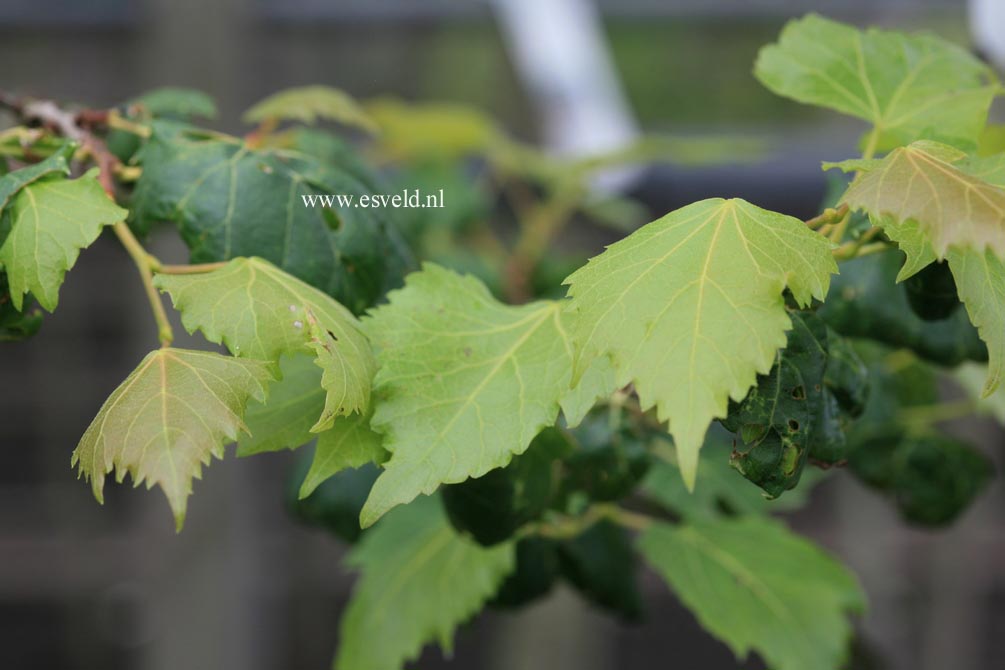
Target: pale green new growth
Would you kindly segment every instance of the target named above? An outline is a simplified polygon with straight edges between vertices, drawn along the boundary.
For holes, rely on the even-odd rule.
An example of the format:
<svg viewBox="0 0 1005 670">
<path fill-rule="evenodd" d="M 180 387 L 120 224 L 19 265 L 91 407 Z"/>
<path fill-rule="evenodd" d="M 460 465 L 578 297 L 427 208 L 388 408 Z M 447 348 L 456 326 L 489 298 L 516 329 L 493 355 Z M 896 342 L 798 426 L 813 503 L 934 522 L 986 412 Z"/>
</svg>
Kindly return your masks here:
<svg viewBox="0 0 1005 670">
<path fill-rule="evenodd" d="M 389 293 L 389 303 L 374 310 L 363 324 L 375 347 L 380 366 L 374 382 L 377 398 L 372 427 L 384 435 L 384 447 L 392 454 L 361 512 L 361 525 L 368 526 L 394 506 L 407 503 L 421 493 L 430 494 L 442 483 L 456 483 L 508 464 L 513 455 L 522 453 L 542 428 L 555 424 L 561 399 L 568 390 L 571 376 L 571 346 L 562 325 L 560 304 L 545 301 L 512 307 L 497 302 L 477 279 L 463 276 L 429 263 L 422 271 L 408 276 L 405 288 Z"/>
<path fill-rule="evenodd" d="M 852 574 L 822 551 L 771 519 L 750 516 L 735 519 L 696 522 L 677 527 L 661 524 L 652 525 L 639 539 L 639 548 L 648 561 L 707 630 L 726 643 L 739 658 L 755 649 L 768 665 L 779 670 L 832 670 L 841 666 L 852 630 L 846 615 L 864 610 L 864 596 Z"/>
<path fill-rule="evenodd" d="M 8 274 L 11 299 L 15 307 L 20 311 L 25 293 L 31 292 L 45 309 L 52 312 L 58 304 L 58 292 L 67 271 L 72 268 L 81 250 L 95 241 L 104 227 L 125 220 L 127 211 L 117 206 L 106 194 L 92 173 L 75 180 L 68 180 L 60 176 L 53 176 L 23 185 L 3 215 L 9 218 L 11 228 L 0 250 L 0 262 Z"/>
<path fill-rule="evenodd" d="M 325 372 L 322 383 L 327 393 L 326 407 L 311 430 L 318 432 L 330 426 L 337 415 L 366 411 L 369 405 L 370 387 L 375 367 L 373 354 L 356 318 L 334 299 L 259 258 L 236 258 L 222 268 L 205 274 L 157 275 L 154 285 L 170 294 L 175 307 L 182 313 L 182 323 L 190 333 L 200 329 L 209 341 L 226 345 L 234 355 L 266 360 L 277 360 L 281 354 L 294 354 L 313 350 L 317 355 L 316 362 Z"/>
<path fill-rule="evenodd" d="M 381 436 L 370 429 L 371 414 L 357 414 L 349 416 L 336 418 L 332 427 L 319 434 L 312 462 L 299 491 L 299 498 L 306 498 L 324 481 L 345 468 L 357 468 L 369 462 L 380 462 L 385 456 Z"/>
<path fill-rule="evenodd" d="M 938 258 L 944 258 L 950 246 L 982 250 L 989 247 L 999 258 L 1005 258 L 1005 190 L 969 173 L 966 155 L 947 146 L 920 140 L 908 146 L 896 149 L 883 159 L 875 161 L 849 161 L 824 166 L 859 171 L 860 175 L 849 187 L 841 200 L 851 207 L 863 209 L 870 213 L 878 225 L 900 224 L 914 219 L 920 232 L 924 234 Z M 894 237 L 906 235 L 903 230 L 892 226 L 891 233 Z M 912 256 L 915 267 L 920 262 Z"/>
<path fill-rule="evenodd" d="M 765 47 L 760 51 L 754 70 L 755 76 L 774 93 L 805 103 L 825 107 L 866 120 L 874 126 L 871 142 L 874 148 L 885 150 L 925 136 L 968 148 L 975 147 L 986 120 L 991 101 L 998 90 L 989 68 L 963 49 L 932 35 L 907 35 L 875 29 L 864 31 L 811 14 L 786 25 L 777 43 Z"/>
<path fill-rule="evenodd" d="M 319 119 L 333 121 L 365 130 L 372 133 L 376 131 L 376 124 L 351 96 L 337 88 L 318 85 L 287 89 L 274 94 L 261 101 L 245 112 L 243 120 L 249 123 L 260 122 L 272 119 L 277 120 L 292 120 L 312 124 Z"/>
<path fill-rule="evenodd" d="M 274 367 L 267 362 L 229 357 L 214 353 L 162 347 L 148 354 L 140 364 L 108 398 L 85 433 L 73 454 L 71 464 L 77 465 L 79 474 L 90 480 L 95 497 L 102 503 L 105 476 L 114 470 L 118 483 L 129 473 L 136 485 L 161 486 L 171 506 L 179 531 L 184 522 L 187 498 L 191 494 L 193 478 L 200 478 L 202 468 L 214 457 L 223 458 L 225 444 L 237 439 L 240 430 L 246 430 L 241 418 L 250 399 L 264 401 Z"/>
<path fill-rule="evenodd" d="M 438 499 L 420 499 L 391 513 L 366 535 L 349 556 L 348 563 L 362 572 L 342 621 L 340 640 L 335 666 L 336 670 L 400 670 L 408 661 L 416 659 L 424 644 L 435 640 L 449 655 L 455 628 L 474 615 L 495 593 L 503 579 L 515 568 L 514 544 L 506 543 L 490 548 L 484 548 L 461 536 L 450 526 Z"/>
<path fill-rule="evenodd" d="M 831 274 L 837 270 L 829 242 L 796 219 L 759 208 L 741 200 L 710 199 L 679 209 L 617 242 L 566 280 L 570 287 L 573 338 L 577 346 L 576 375 L 582 375 L 598 357 L 608 356 L 613 360 L 618 388 L 633 382 L 644 410 L 656 405 L 660 421 L 667 421 L 678 450 L 682 475 L 690 488 L 694 483 L 700 447 L 711 420 L 726 416 L 729 398 L 741 401 L 759 374 L 769 371 L 777 349 L 786 344 L 785 331 L 791 327 L 782 294 L 787 287 L 800 305 L 808 305 L 812 298 L 824 299 Z"/>
</svg>

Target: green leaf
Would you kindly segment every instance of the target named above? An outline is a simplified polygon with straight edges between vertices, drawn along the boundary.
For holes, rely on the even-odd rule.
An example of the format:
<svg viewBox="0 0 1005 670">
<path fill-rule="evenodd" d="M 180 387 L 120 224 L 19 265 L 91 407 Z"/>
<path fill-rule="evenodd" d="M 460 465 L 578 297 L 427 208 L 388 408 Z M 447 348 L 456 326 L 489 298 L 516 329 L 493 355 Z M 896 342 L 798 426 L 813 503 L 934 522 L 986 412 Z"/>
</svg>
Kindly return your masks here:
<svg viewBox="0 0 1005 670">
<path fill-rule="evenodd" d="M 90 480 L 95 497 L 102 503 L 105 475 L 114 471 L 118 483 L 129 473 L 137 486 L 145 482 L 148 488 L 159 484 L 167 497 L 179 531 L 184 523 L 187 497 L 191 494 L 193 478 L 200 478 L 202 468 L 214 457 L 223 458 L 225 444 L 236 440 L 240 430 L 246 430 L 242 418 L 249 399 L 264 400 L 268 383 L 273 379 L 273 366 L 261 361 L 234 358 L 208 352 L 169 348 L 152 351 L 108 398 L 85 433 L 73 454 L 72 463 L 83 477 Z"/>
<path fill-rule="evenodd" d="M 504 578 L 515 566 L 513 543 L 483 548 L 452 530 L 436 498 L 424 498 L 397 509 L 367 534 L 349 556 L 348 563 L 362 572 L 342 621 L 339 647 L 335 665 L 338 670 L 398 670 L 418 656 L 424 643 L 436 641 L 449 655 L 455 628 L 475 614 L 495 593 Z"/>
<path fill-rule="evenodd" d="M 884 150 L 925 137 L 969 148 L 975 147 L 986 120 L 991 101 L 998 91 L 989 68 L 965 50 L 931 35 L 908 35 L 871 28 L 865 32 L 812 14 L 786 24 L 777 43 L 764 47 L 759 54 L 754 70 L 755 76 L 774 93 L 805 103 L 825 107 L 863 119 L 873 125 L 878 150 Z"/>
<path fill-rule="evenodd" d="M 951 249 L 948 255 L 949 265 L 956 283 L 959 296 L 965 306 L 971 322 L 976 326 L 981 337 L 987 344 L 989 356 L 988 374 L 982 392 L 982 397 L 987 398 L 999 387 L 1005 367 L 1005 263 L 989 250 L 982 253 L 969 249 Z"/>
<path fill-rule="evenodd" d="M 615 367 L 617 388 L 633 382 L 644 410 L 656 405 L 660 421 L 668 421 L 679 453 L 682 474 L 690 487 L 694 483 L 700 447 L 710 421 L 726 416 L 729 397 L 741 401 L 757 377 L 771 368 L 776 350 L 785 344 L 785 331 L 791 327 L 782 295 L 787 286 L 800 305 L 808 305 L 813 297 L 822 299 L 827 291 L 830 274 L 837 271 L 829 242 L 796 219 L 758 208 L 742 200 L 710 199 L 676 210 L 616 243 L 565 280 L 570 286 L 573 337 L 577 345 L 577 378 L 582 376 L 597 357 L 610 356 Z"/>
<path fill-rule="evenodd" d="M 21 189 L 30 184 L 41 179 L 57 175 L 65 176 L 70 174 L 68 162 L 73 153 L 76 146 L 73 142 L 66 142 L 57 151 L 47 158 L 39 162 L 0 176 L 0 212 L 2 212 Z"/>
<path fill-rule="evenodd" d="M 860 171 L 860 177 L 853 181 L 841 200 L 851 207 L 866 210 L 877 225 L 883 226 L 894 239 L 905 238 L 910 245 L 912 268 L 920 269 L 924 262 L 913 257 L 927 253 L 917 237 L 924 234 L 937 258 L 944 258 L 951 246 L 981 250 L 990 249 L 1000 258 L 1005 258 L 1005 190 L 968 173 L 969 164 L 964 153 L 933 142 L 922 141 L 896 149 L 880 161 L 850 161 L 835 165 L 843 170 L 854 169 Z M 916 228 L 902 228 L 910 221 L 916 222 Z"/>
<path fill-rule="evenodd" d="M 143 169 L 131 204 L 131 225 L 144 235 L 159 221 L 176 223 L 195 263 L 229 260 L 236 257 L 259 256 L 333 297 L 358 315 L 391 288 L 398 286 L 412 265 L 411 255 L 394 226 L 391 210 L 346 206 L 305 206 L 302 196 L 345 195 L 358 199 L 371 193 L 369 188 L 340 168 L 303 155 L 278 151 L 252 150 L 236 138 L 176 128 L 164 122 L 153 123 L 153 134 L 138 157 Z"/>
<path fill-rule="evenodd" d="M 69 180 L 57 176 L 33 182 L 22 187 L 4 213 L 11 229 L 0 249 L 0 261 L 8 274 L 11 296 L 14 306 L 21 310 L 24 294 L 30 291 L 45 309 L 52 312 L 58 304 L 58 292 L 67 271 L 72 268 L 82 248 L 86 248 L 97 239 L 103 227 L 123 221 L 128 212 L 117 206 L 104 191 L 92 173 L 75 180 Z"/>
<path fill-rule="evenodd" d="M 348 468 L 358 468 L 368 463 L 378 463 L 384 460 L 385 454 L 382 444 L 382 438 L 370 428 L 371 413 L 365 413 L 356 415 L 336 418 L 332 426 L 319 435 L 311 465 L 299 492 L 301 498 L 308 496 L 323 482 L 339 472 Z"/>
<path fill-rule="evenodd" d="M 154 285 L 170 294 L 176 309 L 181 312 L 183 325 L 190 333 L 200 329 L 208 341 L 225 344 L 234 355 L 266 360 L 278 360 L 281 354 L 295 354 L 311 350 L 316 354 L 316 363 L 325 371 L 321 383 L 327 392 L 325 407 L 312 430 L 316 432 L 329 427 L 337 415 L 366 411 L 369 405 L 370 385 L 375 369 L 373 354 L 356 318 L 344 307 L 330 297 L 259 258 L 237 258 L 222 268 L 208 273 L 180 275 L 157 275 Z"/>
<path fill-rule="evenodd" d="M 376 124 L 351 96 L 339 89 L 327 86 L 316 85 L 287 89 L 276 93 L 259 102 L 245 112 L 242 119 L 245 123 L 256 123 L 268 120 L 290 120 L 313 124 L 319 119 L 334 121 L 344 125 L 356 127 L 371 133 L 376 132 Z"/>
<path fill-rule="evenodd" d="M 148 92 L 135 99 L 133 103 L 141 105 L 151 114 L 156 117 L 183 118 L 200 117 L 208 119 L 215 119 L 219 114 L 215 103 L 211 97 L 201 91 L 189 88 L 163 87 Z"/>
<path fill-rule="evenodd" d="M 846 615 L 864 610 L 864 597 L 854 577 L 842 566 L 811 543 L 791 533 L 783 525 L 763 517 L 745 517 L 697 522 L 676 527 L 655 523 L 639 537 L 639 547 L 643 555 L 708 631 L 726 643 L 739 658 L 755 650 L 770 667 L 780 670 L 833 670 L 843 664 L 852 630 Z"/>
<path fill-rule="evenodd" d="M 321 386 L 322 371 L 313 361 L 311 356 L 302 354 L 294 356 L 284 356 L 280 361 L 281 379 L 271 385 L 268 399 L 265 403 L 251 402 L 244 417 L 250 433 L 241 436 L 236 453 L 239 457 L 300 447 L 318 436 L 310 431 L 325 407 L 326 392 Z"/>
<path fill-rule="evenodd" d="M 392 454 L 363 511 L 361 522 L 366 527 L 391 508 L 433 491 L 442 483 L 456 483 L 506 465 L 514 455 L 522 453 L 542 429 L 555 423 L 561 398 L 569 388 L 571 373 L 571 347 L 563 330 L 560 304 L 545 301 L 510 307 L 497 302 L 477 279 L 461 276 L 433 264 L 425 264 L 423 271 L 408 276 L 405 288 L 389 294 L 389 303 L 374 310 L 363 325 L 375 346 L 380 367 L 374 381 L 377 400 L 371 427 L 385 435 L 384 447 Z"/>
</svg>

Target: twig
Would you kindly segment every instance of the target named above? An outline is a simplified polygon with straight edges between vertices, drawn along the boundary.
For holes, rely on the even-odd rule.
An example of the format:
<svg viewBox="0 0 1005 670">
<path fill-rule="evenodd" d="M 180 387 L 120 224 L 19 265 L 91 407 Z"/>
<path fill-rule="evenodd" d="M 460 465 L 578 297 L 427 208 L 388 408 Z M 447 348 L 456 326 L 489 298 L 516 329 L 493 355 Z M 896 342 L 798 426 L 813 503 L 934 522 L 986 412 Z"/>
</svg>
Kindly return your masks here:
<svg viewBox="0 0 1005 670">
<path fill-rule="evenodd" d="M 847 213 L 849 208 L 847 204 L 843 204 L 837 208 L 827 208 L 819 215 L 805 221 L 806 225 L 812 229 L 816 229 L 825 224 L 834 222 L 840 220 Z"/>
</svg>

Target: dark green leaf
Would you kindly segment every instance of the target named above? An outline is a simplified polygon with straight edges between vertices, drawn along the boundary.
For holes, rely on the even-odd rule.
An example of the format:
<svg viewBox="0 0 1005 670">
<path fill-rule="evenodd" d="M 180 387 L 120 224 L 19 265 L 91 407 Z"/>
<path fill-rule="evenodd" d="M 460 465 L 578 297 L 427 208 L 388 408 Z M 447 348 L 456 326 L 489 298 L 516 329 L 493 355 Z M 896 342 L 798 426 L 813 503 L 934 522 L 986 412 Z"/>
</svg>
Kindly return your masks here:
<svg viewBox="0 0 1005 670">
<path fill-rule="evenodd" d="M 769 373 L 758 377 L 757 384 L 741 403 L 731 403 L 729 416 L 722 422 L 726 428 L 738 433 L 742 443 L 736 446 L 731 461 L 742 474 L 774 497 L 796 486 L 811 448 L 816 438 L 816 433 L 824 407 L 824 377 L 827 363 L 828 337 L 826 325 L 815 314 L 794 312 L 791 316 L 793 328 L 789 333 L 786 347 L 778 352 L 775 365 Z"/>
<path fill-rule="evenodd" d="M 560 568 L 563 576 L 572 584 L 591 602 L 616 614 L 625 620 L 634 621 L 641 619 L 643 612 L 642 604 L 637 582 L 638 562 L 632 547 L 631 537 L 625 529 L 609 521 L 600 521 L 575 538 L 562 543 L 559 549 Z"/>
<path fill-rule="evenodd" d="M 374 464 L 366 464 L 357 469 L 345 469 L 323 481 L 307 497 L 301 497 L 300 493 L 306 480 L 310 459 L 300 459 L 287 487 L 287 503 L 292 513 L 303 522 L 325 529 L 348 543 L 355 543 L 362 533 L 359 523 L 359 514 L 373 484 L 379 474 L 379 469 Z"/>
<path fill-rule="evenodd" d="M 912 312 L 903 291 L 896 284 L 896 278 L 903 261 L 903 255 L 895 249 L 862 257 L 842 264 L 841 274 L 834 277 L 828 297 L 819 313 L 835 331 L 847 336 L 872 339 L 896 347 L 906 347 L 925 359 L 944 365 L 955 365 L 965 360 L 988 361 L 987 349 L 963 311 L 959 311 L 948 319 L 938 322 L 924 322 Z"/>
<path fill-rule="evenodd" d="M 191 131 L 174 132 L 159 122 L 139 158 L 144 172 L 137 185 L 132 210 L 132 224 L 143 234 L 160 220 L 177 224 L 195 262 L 221 261 L 240 256 L 260 256 L 332 296 L 358 314 L 399 283 L 413 262 L 386 210 L 373 208 L 305 206 L 301 196 L 322 194 L 359 196 L 370 194 L 370 190 L 346 172 L 300 154 L 252 150 L 237 139 Z"/>
<path fill-rule="evenodd" d="M 521 607 L 542 597 L 550 592 L 559 575 L 558 543 L 554 540 L 538 537 L 529 537 L 520 540 L 516 545 L 516 569 L 504 580 L 495 596 L 488 604 L 492 608 L 505 610 Z"/>
<path fill-rule="evenodd" d="M 871 485 L 886 491 L 892 496 L 902 516 L 910 522 L 931 526 L 945 525 L 952 521 L 974 500 L 991 478 L 993 470 L 989 460 L 974 448 L 958 440 L 936 435 L 917 437 L 904 437 L 901 433 L 875 435 L 852 452 L 849 462 L 852 469 L 859 477 Z"/>
<path fill-rule="evenodd" d="M 585 492 L 592 501 L 611 501 L 623 498 L 634 489 L 647 472 L 651 461 L 646 445 L 646 436 L 638 433 L 619 418 L 602 409 L 590 414 L 571 432 L 577 447 L 566 460 L 562 490 L 567 495 L 577 492 Z"/>
<path fill-rule="evenodd" d="M 548 428 L 538 435 L 524 453 L 513 458 L 509 465 L 491 470 L 480 477 L 442 487 L 442 496 L 448 516 L 455 527 L 460 531 L 468 533 L 481 545 L 490 546 L 508 539 L 521 526 L 540 517 L 550 503 L 555 491 L 559 460 L 572 449 L 566 437 L 559 429 Z"/>
</svg>

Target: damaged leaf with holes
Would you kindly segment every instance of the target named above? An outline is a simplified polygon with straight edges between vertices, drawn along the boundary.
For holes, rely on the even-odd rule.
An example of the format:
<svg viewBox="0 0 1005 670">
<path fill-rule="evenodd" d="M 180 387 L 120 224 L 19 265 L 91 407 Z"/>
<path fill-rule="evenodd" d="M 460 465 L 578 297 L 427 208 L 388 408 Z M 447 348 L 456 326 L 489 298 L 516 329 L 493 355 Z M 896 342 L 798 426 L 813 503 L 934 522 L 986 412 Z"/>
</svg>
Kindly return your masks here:
<svg viewBox="0 0 1005 670">
<path fill-rule="evenodd" d="M 792 312 L 792 326 L 785 348 L 778 352 L 775 365 L 767 375 L 760 376 L 756 385 L 742 402 L 731 404 L 729 415 L 722 423 L 727 429 L 737 433 L 737 441 L 731 460 L 735 468 L 772 497 L 776 497 L 797 484 L 810 451 L 818 437 L 822 424 L 821 419 L 826 407 L 824 381 L 827 364 L 828 344 L 826 324 L 811 312 Z"/>
</svg>

